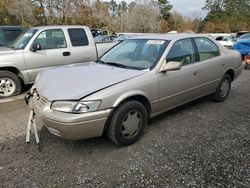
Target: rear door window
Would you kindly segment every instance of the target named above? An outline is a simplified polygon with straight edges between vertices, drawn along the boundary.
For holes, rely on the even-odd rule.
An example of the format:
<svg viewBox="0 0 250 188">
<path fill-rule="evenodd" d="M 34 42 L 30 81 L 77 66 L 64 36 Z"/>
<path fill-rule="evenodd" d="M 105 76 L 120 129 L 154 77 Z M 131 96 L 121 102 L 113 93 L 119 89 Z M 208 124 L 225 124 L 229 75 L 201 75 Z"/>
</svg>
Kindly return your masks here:
<svg viewBox="0 0 250 188">
<path fill-rule="evenodd" d="M 85 30 L 80 28 L 71 28 L 73 29 L 68 29 L 69 36 L 71 41 L 72 46 L 75 47 L 83 46 L 87 46 L 89 43 Z"/>
<path fill-rule="evenodd" d="M 197 46 L 199 56 L 200 60 L 201 61 L 202 61 L 216 57 L 220 55 L 219 49 L 217 45 L 212 42 L 212 41 L 207 38 L 202 38 L 203 37 L 199 38 L 195 38 L 195 42 Z"/>
</svg>

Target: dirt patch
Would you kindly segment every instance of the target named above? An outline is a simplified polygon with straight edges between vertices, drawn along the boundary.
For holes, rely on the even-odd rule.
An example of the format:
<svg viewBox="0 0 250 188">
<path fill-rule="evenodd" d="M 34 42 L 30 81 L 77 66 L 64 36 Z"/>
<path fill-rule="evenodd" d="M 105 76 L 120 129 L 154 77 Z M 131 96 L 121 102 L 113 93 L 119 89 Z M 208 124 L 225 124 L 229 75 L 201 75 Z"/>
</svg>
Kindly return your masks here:
<svg viewBox="0 0 250 188">
<path fill-rule="evenodd" d="M 141 140 L 132 146 L 120 148 L 116 146 L 105 137 L 74 142 L 65 141 L 52 135 L 44 128 L 39 132 L 41 139 L 42 152 L 39 153 L 33 140 L 28 146 L 25 142 L 25 128 L 28 117 L 28 110 L 23 101 L 17 101 L 0 105 L 0 116 L 1 120 L 0 129 L 0 187 L 246 187 L 250 187 L 250 86 L 250 72 L 245 70 L 238 80 L 233 83 L 231 94 L 224 103 L 213 103 L 206 97 L 198 100 L 166 113 L 150 121 Z"/>
</svg>

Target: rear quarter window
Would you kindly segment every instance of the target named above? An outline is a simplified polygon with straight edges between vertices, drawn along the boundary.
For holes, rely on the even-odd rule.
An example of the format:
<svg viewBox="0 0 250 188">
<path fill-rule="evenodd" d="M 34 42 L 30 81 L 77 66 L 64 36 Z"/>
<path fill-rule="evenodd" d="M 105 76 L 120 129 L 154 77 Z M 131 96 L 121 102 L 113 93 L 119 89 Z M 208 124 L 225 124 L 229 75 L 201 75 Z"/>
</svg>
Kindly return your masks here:
<svg viewBox="0 0 250 188">
<path fill-rule="evenodd" d="M 72 46 L 74 47 L 83 46 L 87 46 L 89 43 L 85 30 L 80 28 L 71 28 L 73 29 L 68 29 L 69 36 L 71 41 Z"/>
</svg>

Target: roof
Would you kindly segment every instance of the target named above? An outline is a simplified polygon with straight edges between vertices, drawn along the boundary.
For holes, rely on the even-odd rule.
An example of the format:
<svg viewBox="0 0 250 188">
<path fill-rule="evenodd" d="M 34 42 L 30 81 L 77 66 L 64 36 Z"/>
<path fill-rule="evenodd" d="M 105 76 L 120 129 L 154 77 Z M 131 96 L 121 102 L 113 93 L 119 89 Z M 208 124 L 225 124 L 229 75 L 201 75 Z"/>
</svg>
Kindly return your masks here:
<svg viewBox="0 0 250 188">
<path fill-rule="evenodd" d="M 7 29 L 18 29 L 16 28 L 21 29 L 25 29 L 23 27 L 19 26 L 13 26 L 3 25 L 1 26 L 0 27 L 0 28 Z"/>
<path fill-rule="evenodd" d="M 33 29 L 51 29 L 66 28 L 74 28 L 79 27 L 77 28 L 81 27 L 82 28 L 87 26 L 79 25 L 53 25 L 51 26 L 41 26 L 31 28 Z"/>
<path fill-rule="evenodd" d="M 176 34 L 160 34 L 154 35 L 138 36 L 132 38 L 135 39 L 143 39 L 160 40 L 171 40 L 185 38 L 202 37 L 207 37 L 207 35 L 201 34 L 197 34 L 183 33 L 180 33 Z"/>
<path fill-rule="evenodd" d="M 206 35 L 215 36 L 233 36 L 231 34 L 227 33 L 209 33 Z"/>
</svg>

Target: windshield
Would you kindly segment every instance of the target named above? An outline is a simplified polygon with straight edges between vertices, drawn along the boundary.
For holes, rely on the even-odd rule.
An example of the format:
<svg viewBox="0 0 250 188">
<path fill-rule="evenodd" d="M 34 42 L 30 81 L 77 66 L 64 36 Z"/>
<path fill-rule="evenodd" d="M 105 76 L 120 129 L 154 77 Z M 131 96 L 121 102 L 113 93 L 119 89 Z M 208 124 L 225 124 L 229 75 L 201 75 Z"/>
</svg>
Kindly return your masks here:
<svg viewBox="0 0 250 188">
<path fill-rule="evenodd" d="M 25 48 L 27 44 L 34 35 L 38 30 L 34 29 L 31 29 L 29 30 L 18 37 L 14 42 L 12 46 L 13 48 L 17 50 L 22 49 L 24 49 Z"/>
<path fill-rule="evenodd" d="M 241 36 L 240 39 L 250 39 L 250 34 L 245 34 Z"/>
<path fill-rule="evenodd" d="M 231 36 L 227 36 L 223 38 L 223 41 L 233 41 L 233 37 Z"/>
<path fill-rule="evenodd" d="M 170 42 L 163 40 L 139 39 L 131 39 L 120 43 L 105 54 L 100 58 L 99 62 L 108 64 L 112 66 L 117 66 L 125 68 L 137 69 L 141 70 L 150 68 L 154 65 L 165 49 L 167 45 Z"/>
</svg>

